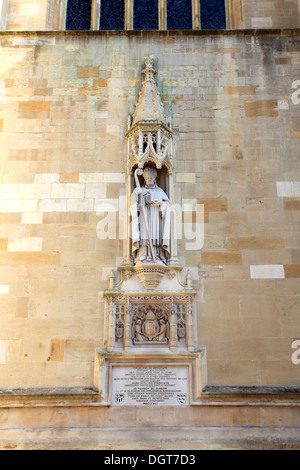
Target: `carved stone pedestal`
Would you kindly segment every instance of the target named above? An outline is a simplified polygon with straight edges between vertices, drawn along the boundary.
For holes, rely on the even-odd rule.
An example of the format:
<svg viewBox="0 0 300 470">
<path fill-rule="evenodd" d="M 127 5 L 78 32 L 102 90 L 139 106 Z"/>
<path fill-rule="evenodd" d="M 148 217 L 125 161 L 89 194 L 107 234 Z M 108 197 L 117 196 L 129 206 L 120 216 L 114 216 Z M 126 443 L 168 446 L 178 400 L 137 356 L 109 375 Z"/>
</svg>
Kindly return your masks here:
<svg viewBox="0 0 300 470">
<path fill-rule="evenodd" d="M 124 279 L 124 271 L 121 270 L 121 283 L 112 286 L 105 294 L 108 301 L 108 319 L 107 352 L 120 351 L 129 352 L 134 349 L 138 352 L 140 347 L 148 347 L 159 346 L 173 352 L 180 350 L 194 351 L 193 310 L 193 303 L 195 292 L 189 284 L 183 284 L 180 280 L 180 270 L 165 266 L 166 274 L 161 276 L 160 289 L 150 290 L 144 287 L 139 278 L 139 274 L 132 270 L 131 276 L 126 275 L 127 279 Z"/>
<path fill-rule="evenodd" d="M 185 284 L 181 282 L 181 267 L 166 267 L 158 288 L 150 290 L 144 287 L 135 269 L 120 269 L 120 283 L 114 284 L 115 276 L 111 277 L 110 289 L 105 293 L 107 300 L 107 351 L 96 350 L 95 386 L 100 392 L 105 403 L 114 406 L 188 406 L 196 403 L 206 383 L 206 354 L 204 349 L 195 351 L 195 305 L 194 300 L 195 292 L 192 287 L 189 273 Z"/>
</svg>

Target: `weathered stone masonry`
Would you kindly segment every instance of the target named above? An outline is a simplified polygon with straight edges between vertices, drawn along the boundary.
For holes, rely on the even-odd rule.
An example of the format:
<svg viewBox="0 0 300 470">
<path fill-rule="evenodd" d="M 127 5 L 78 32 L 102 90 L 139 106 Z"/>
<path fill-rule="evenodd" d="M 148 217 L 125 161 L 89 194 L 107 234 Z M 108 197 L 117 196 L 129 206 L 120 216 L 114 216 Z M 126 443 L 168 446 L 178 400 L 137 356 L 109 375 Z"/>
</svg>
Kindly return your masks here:
<svg viewBox="0 0 300 470">
<path fill-rule="evenodd" d="M 172 122 L 176 152 L 175 191 L 179 201 L 189 204 L 191 221 L 195 216 L 194 203 L 205 204 L 205 243 L 200 252 L 186 250 L 185 239 L 179 241 L 181 261 L 190 270 L 197 297 L 198 346 L 207 349 L 208 385 L 215 387 L 256 387 L 260 390 L 279 390 L 299 388 L 300 368 L 291 362 L 293 338 L 300 337 L 299 309 L 300 249 L 299 237 L 300 179 L 299 168 L 300 104 L 295 104 L 293 83 L 300 79 L 300 30 L 281 31 L 173 32 L 86 33 L 54 32 L 33 33 L 1 32 L 0 120 L 0 388 L 6 393 L 18 389 L 31 391 L 90 390 L 93 383 L 95 349 L 104 346 L 105 319 L 103 292 L 107 289 L 109 274 L 123 259 L 123 240 L 99 240 L 96 226 L 107 212 L 120 224 L 115 214 L 125 183 L 127 115 L 132 114 L 141 86 L 140 71 L 146 57 L 156 57 L 158 87 Z M 274 421 L 268 416 L 267 423 L 279 423 L 282 416 L 288 427 L 297 427 L 298 409 L 294 406 L 292 423 L 282 409 L 274 409 Z M 71 411 L 76 426 L 86 422 L 85 410 Z M 228 424 L 234 413 L 222 410 L 222 423 Z M 263 425 L 262 415 L 251 415 L 251 424 Z M 103 412 L 109 424 L 109 410 L 97 409 L 95 424 Z M 214 425 L 207 407 L 204 423 Z M 15 425 L 15 410 L 9 419 Z M 78 400 L 85 403 L 84 393 Z M 40 427 L 39 416 L 34 423 Z"/>
</svg>

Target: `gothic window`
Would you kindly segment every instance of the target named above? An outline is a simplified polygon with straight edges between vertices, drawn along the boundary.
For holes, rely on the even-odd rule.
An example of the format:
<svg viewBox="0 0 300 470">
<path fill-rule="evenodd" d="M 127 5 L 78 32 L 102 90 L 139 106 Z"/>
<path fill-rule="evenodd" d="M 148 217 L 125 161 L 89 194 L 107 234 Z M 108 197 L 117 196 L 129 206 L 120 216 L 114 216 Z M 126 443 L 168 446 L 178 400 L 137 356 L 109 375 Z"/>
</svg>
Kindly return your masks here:
<svg viewBox="0 0 300 470">
<path fill-rule="evenodd" d="M 124 30 L 125 26 L 125 0 L 101 0 L 100 19 L 100 30 Z"/>
<path fill-rule="evenodd" d="M 167 0 L 167 30 L 178 29 L 192 29 L 192 0 Z"/>
<path fill-rule="evenodd" d="M 99 0 L 95 1 L 91 0 L 67 0 L 66 25 L 66 30 L 86 30 L 99 28 L 101 30 L 125 30 L 129 29 L 140 30 L 157 30 L 165 27 L 169 30 L 190 30 L 194 28 L 199 29 L 226 29 L 226 11 L 225 4 L 226 0 Z M 199 18 L 199 7 L 200 9 L 200 21 Z"/>
<path fill-rule="evenodd" d="M 66 30 L 89 30 L 91 23 L 91 14 L 92 0 L 68 0 L 67 6 L 66 19 Z"/>
<path fill-rule="evenodd" d="M 200 0 L 201 24 L 201 29 L 226 29 L 226 20 L 225 5 L 224 0 Z"/>
<path fill-rule="evenodd" d="M 158 0 L 148 1 L 150 0 L 134 0 L 133 20 L 134 30 L 149 30 L 158 29 Z"/>
</svg>

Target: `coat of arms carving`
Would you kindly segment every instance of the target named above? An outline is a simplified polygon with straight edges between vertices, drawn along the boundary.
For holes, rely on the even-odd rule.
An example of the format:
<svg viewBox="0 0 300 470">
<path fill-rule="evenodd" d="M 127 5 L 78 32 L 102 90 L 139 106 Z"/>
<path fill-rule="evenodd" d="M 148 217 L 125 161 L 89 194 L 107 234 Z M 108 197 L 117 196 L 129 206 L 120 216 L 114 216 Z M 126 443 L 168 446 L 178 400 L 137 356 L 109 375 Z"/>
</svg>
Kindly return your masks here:
<svg viewBox="0 0 300 470">
<path fill-rule="evenodd" d="M 169 322 L 167 316 L 162 312 L 158 310 L 158 312 L 154 314 L 155 308 L 150 307 L 145 314 L 143 311 L 144 309 L 134 316 L 132 328 L 133 343 L 136 344 L 154 343 L 167 344 L 169 336 Z"/>
</svg>

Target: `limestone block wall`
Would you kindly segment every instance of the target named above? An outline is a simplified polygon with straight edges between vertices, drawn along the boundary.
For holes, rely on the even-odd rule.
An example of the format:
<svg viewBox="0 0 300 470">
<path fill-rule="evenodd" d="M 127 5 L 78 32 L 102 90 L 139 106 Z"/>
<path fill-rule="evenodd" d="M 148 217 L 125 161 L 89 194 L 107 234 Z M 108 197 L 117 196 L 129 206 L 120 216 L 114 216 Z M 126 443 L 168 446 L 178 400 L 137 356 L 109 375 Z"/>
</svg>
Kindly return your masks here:
<svg viewBox="0 0 300 470">
<path fill-rule="evenodd" d="M 188 204 L 188 213 L 196 220 L 196 203 L 204 205 L 205 234 L 203 248 L 188 248 L 186 237 L 179 241 L 179 253 L 184 275 L 189 266 L 197 296 L 197 320 L 198 346 L 207 348 L 209 386 L 299 386 L 300 368 L 291 361 L 293 339 L 300 336 L 299 308 L 300 260 L 299 212 L 300 205 L 299 143 L 300 131 L 300 38 L 297 31 L 280 35 L 233 33 L 214 35 L 202 33 L 127 33 L 110 34 L 95 32 L 86 35 L 67 33 L 1 33 L 0 126 L 0 389 L 46 387 L 90 387 L 93 382 L 95 348 L 105 346 L 106 323 L 103 292 L 108 286 L 109 273 L 119 265 L 123 257 L 122 222 L 125 177 L 127 116 L 133 112 L 141 86 L 141 71 L 146 57 L 153 55 L 158 70 L 157 81 L 167 112 L 171 115 L 175 134 L 176 202 Z M 115 237 L 104 239 L 103 232 L 115 229 Z"/>
<path fill-rule="evenodd" d="M 7 14 L 2 17 L 1 30 L 43 31 L 46 30 L 51 30 L 64 29 L 64 24 L 60 23 L 65 17 L 66 0 L 3 0 L 3 2 L 7 4 Z"/>
<path fill-rule="evenodd" d="M 242 8 L 245 19 L 245 27 L 257 29 L 262 28 L 300 28 L 300 8 L 298 0 L 267 0 L 263 1 L 259 0 L 243 0 L 243 4 Z M 238 4 L 235 9 L 237 11 L 239 7 Z"/>
<path fill-rule="evenodd" d="M 0 3 L 0 30 L 4 30 L 6 29 L 6 25 L 8 12 L 8 0 L 1 0 Z"/>
<path fill-rule="evenodd" d="M 43 30 L 47 29 L 46 26 L 47 4 L 47 0 L 34 0 L 30 1 L 18 0 L 9 0 L 8 9 L 8 14 L 6 24 L 6 30 L 29 30 L 27 31 Z"/>
</svg>

